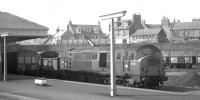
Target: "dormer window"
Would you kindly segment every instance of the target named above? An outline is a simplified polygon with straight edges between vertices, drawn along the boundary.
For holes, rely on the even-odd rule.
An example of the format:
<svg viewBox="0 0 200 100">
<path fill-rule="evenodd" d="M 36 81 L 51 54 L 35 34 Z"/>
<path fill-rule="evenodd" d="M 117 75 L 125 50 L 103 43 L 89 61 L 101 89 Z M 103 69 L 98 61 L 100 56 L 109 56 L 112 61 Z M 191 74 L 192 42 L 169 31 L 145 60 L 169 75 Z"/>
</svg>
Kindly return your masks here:
<svg viewBox="0 0 200 100">
<path fill-rule="evenodd" d="M 128 27 L 129 22 L 128 24 L 128 22 L 124 22 L 124 26 L 125 28 Z"/>
<path fill-rule="evenodd" d="M 95 27 L 94 30 L 95 33 L 99 33 L 99 28 Z"/>
</svg>

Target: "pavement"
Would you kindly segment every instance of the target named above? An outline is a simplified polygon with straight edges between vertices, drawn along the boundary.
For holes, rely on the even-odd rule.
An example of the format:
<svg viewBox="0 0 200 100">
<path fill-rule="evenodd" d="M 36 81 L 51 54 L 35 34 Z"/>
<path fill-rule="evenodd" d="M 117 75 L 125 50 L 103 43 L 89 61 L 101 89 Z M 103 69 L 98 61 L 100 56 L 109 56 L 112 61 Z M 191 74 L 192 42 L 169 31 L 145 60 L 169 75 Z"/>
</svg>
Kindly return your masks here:
<svg viewBox="0 0 200 100">
<path fill-rule="evenodd" d="M 198 89 L 182 87 L 179 87 L 165 86 L 159 90 L 143 89 L 137 88 L 121 87 L 117 87 L 117 96 L 113 97 L 110 96 L 110 90 L 109 85 L 103 85 L 86 83 L 67 81 L 66 80 L 48 79 L 48 85 L 46 86 L 39 86 L 35 85 L 34 81 L 35 77 L 22 76 L 16 75 L 10 75 L 7 77 L 9 77 L 7 82 L 0 82 L 0 100 L 199 100 L 200 96 L 200 90 Z"/>
</svg>

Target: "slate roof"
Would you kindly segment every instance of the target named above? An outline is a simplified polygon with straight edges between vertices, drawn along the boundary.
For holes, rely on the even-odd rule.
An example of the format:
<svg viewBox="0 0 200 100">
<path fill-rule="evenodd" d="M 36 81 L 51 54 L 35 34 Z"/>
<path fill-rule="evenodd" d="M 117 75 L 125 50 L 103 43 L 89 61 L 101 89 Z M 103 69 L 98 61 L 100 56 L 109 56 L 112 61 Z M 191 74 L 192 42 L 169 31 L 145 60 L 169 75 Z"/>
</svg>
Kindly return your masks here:
<svg viewBox="0 0 200 100">
<path fill-rule="evenodd" d="M 186 22 L 178 24 L 176 24 L 173 26 L 173 30 L 177 30 L 190 29 L 200 29 L 200 21 L 197 21 L 193 22 Z"/>
<path fill-rule="evenodd" d="M 145 35 L 155 34 L 159 34 L 162 29 L 163 28 L 151 28 L 149 29 L 140 29 L 135 32 L 132 36 Z"/>
<path fill-rule="evenodd" d="M 47 31 L 50 30 L 46 27 L 30 21 L 25 19 L 12 14 L 7 12 L 0 12 L 0 29 L 26 29 L 41 30 Z"/>
<path fill-rule="evenodd" d="M 76 24 L 72 24 L 72 27 L 76 28 L 79 27 L 85 28 L 89 28 L 100 27 L 97 25 L 84 25 Z"/>
<path fill-rule="evenodd" d="M 161 28 L 161 25 L 157 24 L 145 24 L 147 28 Z"/>
<path fill-rule="evenodd" d="M 83 28 L 87 29 L 91 29 L 92 31 L 88 33 L 94 33 L 94 28 L 97 28 L 95 27 L 99 28 L 100 33 L 102 33 L 101 27 L 98 25 L 93 25 L 79 24 L 71 24 L 72 32 L 72 33 L 76 33 L 76 30 L 79 26 L 81 29 L 85 29 Z"/>
<path fill-rule="evenodd" d="M 99 36 L 101 38 L 106 38 L 105 34 L 101 33 L 103 34 L 90 33 L 79 34 L 75 33 L 75 34 L 70 31 L 66 31 L 61 37 L 63 39 L 67 39 L 71 37 L 72 36 L 76 36 L 74 37 L 79 36 L 85 36 L 83 37 L 87 36 L 89 37 L 92 36 Z"/>
</svg>

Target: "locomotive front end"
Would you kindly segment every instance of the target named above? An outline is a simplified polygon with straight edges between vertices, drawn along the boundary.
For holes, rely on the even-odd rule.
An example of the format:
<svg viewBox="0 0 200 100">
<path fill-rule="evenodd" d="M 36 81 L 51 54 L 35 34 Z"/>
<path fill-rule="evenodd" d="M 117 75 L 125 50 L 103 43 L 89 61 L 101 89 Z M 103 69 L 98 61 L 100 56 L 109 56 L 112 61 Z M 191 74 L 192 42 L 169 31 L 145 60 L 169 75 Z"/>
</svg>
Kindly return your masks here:
<svg viewBox="0 0 200 100">
<path fill-rule="evenodd" d="M 165 69 L 163 65 L 163 61 L 162 58 L 161 58 L 157 56 L 156 56 L 148 55 L 150 56 L 146 56 L 142 58 L 139 60 L 140 72 L 141 83 L 142 83 L 144 87 L 158 87 L 161 83 L 162 85 L 164 80 L 165 82 L 167 79 L 165 75 Z"/>
<path fill-rule="evenodd" d="M 163 84 L 163 82 L 167 80 L 167 77 L 165 75 L 165 70 L 164 61 L 162 53 L 159 48 L 151 44 L 144 44 L 146 45 L 139 46 L 136 50 L 136 54 L 135 59 L 134 61 L 130 61 L 130 72 L 132 75 L 132 79 L 135 86 L 138 87 L 153 88 L 158 87 Z"/>
<path fill-rule="evenodd" d="M 167 80 L 167 77 L 165 75 L 165 67 L 163 66 L 164 62 L 163 56 L 161 51 L 160 50 L 160 49 L 153 45 L 143 45 L 145 46 L 141 46 L 137 51 L 137 55 L 140 72 L 140 78 L 141 82 L 144 87 L 158 87 L 164 83 L 162 82 Z"/>
</svg>

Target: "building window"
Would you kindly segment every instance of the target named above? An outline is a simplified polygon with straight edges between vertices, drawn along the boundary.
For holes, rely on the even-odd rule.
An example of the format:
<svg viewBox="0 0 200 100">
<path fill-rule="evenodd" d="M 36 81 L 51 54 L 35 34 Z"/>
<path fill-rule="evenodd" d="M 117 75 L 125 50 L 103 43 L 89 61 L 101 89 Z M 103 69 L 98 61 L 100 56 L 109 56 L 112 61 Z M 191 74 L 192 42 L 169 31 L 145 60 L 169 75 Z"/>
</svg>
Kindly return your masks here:
<svg viewBox="0 0 200 100">
<path fill-rule="evenodd" d="M 122 40 L 125 45 L 127 42 L 127 41 L 128 40 L 124 39 Z"/>
<path fill-rule="evenodd" d="M 123 31 L 120 31 L 119 36 L 119 37 L 123 37 Z"/>
<path fill-rule="evenodd" d="M 128 27 L 128 22 L 124 22 L 124 26 L 125 28 Z"/>
<path fill-rule="evenodd" d="M 99 29 L 96 27 L 95 26 L 94 31 L 95 33 L 99 33 Z"/>
<path fill-rule="evenodd" d="M 126 36 L 126 31 L 123 31 L 123 36 Z"/>
<path fill-rule="evenodd" d="M 128 36 L 129 35 L 128 32 L 129 34 L 128 30 L 124 30 L 123 32 L 123 36 Z"/>
<path fill-rule="evenodd" d="M 118 29 L 117 33 L 117 37 L 120 37 L 120 31 Z"/>
<path fill-rule="evenodd" d="M 98 39 L 98 35 L 96 35 L 96 39 Z"/>
<path fill-rule="evenodd" d="M 79 26 L 77 29 L 77 33 L 81 33 L 81 28 Z"/>
</svg>

